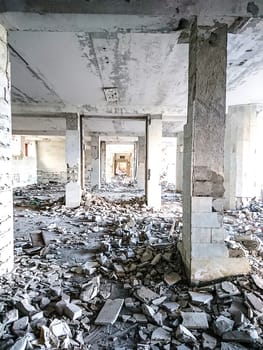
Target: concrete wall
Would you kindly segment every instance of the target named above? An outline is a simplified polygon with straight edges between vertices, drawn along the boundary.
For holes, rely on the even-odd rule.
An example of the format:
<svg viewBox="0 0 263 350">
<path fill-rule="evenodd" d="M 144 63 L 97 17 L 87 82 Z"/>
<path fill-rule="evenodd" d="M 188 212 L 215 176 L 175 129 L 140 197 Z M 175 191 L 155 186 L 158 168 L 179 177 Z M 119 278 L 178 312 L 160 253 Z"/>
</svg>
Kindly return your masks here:
<svg viewBox="0 0 263 350">
<path fill-rule="evenodd" d="M 13 159 L 12 162 L 12 177 L 13 187 L 20 187 L 37 183 L 37 162 L 36 158 L 30 157 L 26 158 L 20 159 Z"/>
<path fill-rule="evenodd" d="M 262 135 L 263 125 L 263 106 L 256 104 L 249 104 L 247 105 L 242 105 L 230 106 L 228 112 L 226 120 L 225 153 L 225 188 L 226 208 L 234 208 L 238 207 L 242 204 L 244 204 L 253 197 L 262 198 L 263 180 L 263 165 L 262 161 L 263 155 L 263 139 Z"/>
<path fill-rule="evenodd" d="M 39 183 L 46 183 L 50 181 L 53 181 L 65 183 L 66 181 L 66 173 L 65 150 L 65 139 L 57 139 L 55 136 L 54 139 L 49 138 L 49 139 L 37 142 L 37 175 Z"/>
</svg>

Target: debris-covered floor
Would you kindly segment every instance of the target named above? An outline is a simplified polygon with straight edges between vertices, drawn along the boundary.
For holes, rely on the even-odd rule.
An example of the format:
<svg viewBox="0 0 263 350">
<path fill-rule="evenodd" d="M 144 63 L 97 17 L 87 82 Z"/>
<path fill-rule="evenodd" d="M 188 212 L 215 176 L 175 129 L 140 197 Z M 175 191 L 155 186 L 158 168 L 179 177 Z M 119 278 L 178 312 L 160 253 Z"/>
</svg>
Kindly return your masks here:
<svg viewBox="0 0 263 350">
<path fill-rule="evenodd" d="M 15 241 L 15 269 L 11 275 L 0 278 L 0 306 L 2 318 L 0 325 L 0 349 L 24 350 L 29 349 L 114 349 L 118 350 L 139 349 L 221 349 L 226 350 L 263 349 L 263 296 L 262 261 L 263 253 L 261 241 L 263 226 L 263 206 L 255 202 L 243 210 L 226 213 L 224 221 L 229 234 L 228 243 L 232 256 L 248 256 L 252 267 L 252 275 L 232 278 L 198 287 L 189 287 L 185 278 L 180 257 L 176 247 L 182 232 L 180 196 L 175 196 L 176 202 L 167 204 L 158 212 L 146 207 L 140 197 L 118 200 L 115 192 L 114 202 L 97 194 L 87 195 L 80 208 L 72 210 L 63 207 L 63 187 L 43 185 L 15 191 L 14 201 Z"/>
</svg>

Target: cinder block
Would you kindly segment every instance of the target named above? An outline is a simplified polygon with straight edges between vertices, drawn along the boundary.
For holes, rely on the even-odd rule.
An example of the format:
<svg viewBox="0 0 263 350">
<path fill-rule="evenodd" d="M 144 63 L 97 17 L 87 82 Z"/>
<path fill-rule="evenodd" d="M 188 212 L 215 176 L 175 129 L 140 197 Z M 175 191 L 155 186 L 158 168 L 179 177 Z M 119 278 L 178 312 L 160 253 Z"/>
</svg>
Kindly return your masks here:
<svg viewBox="0 0 263 350">
<path fill-rule="evenodd" d="M 199 213 L 193 212 L 192 215 L 192 221 L 191 219 L 192 227 L 195 228 L 220 228 L 222 224 L 222 216 L 219 214 L 215 212 L 209 213 Z"/>
<path fill-rule="evenodd" d="M 212 233 L 211 234 L 212 229 L 210 228 L 192 228 L 192 233 L 191 237 L 192 243 L 211 243 L 211 239 Z"/>
<path fill-rule="evenodd" d="M 210 257 L 208 258 L 221 257 L 228 257 L 228 250 L 224 243 L 194 243 L 196 244 L 192 244 L 192 257 L 195 258 L 203 258 Z"/>
<path fill-rule="evenodd" d="M 192 204 L 192 212 L 205 212 L 207 213 L 212 212 L 212 202 L 213 198 L 211 197 L 199 197 L 195 196 L 191 198 Z"/>
<path fill-rule="evenodd" d="M 212 243 L 220 243 L 224 242 L 225 238 L 226 238 L 227 234 L 224 228 L 222 227 L 220 228 L 213 228 L 212 231 Z"/>
</svg>

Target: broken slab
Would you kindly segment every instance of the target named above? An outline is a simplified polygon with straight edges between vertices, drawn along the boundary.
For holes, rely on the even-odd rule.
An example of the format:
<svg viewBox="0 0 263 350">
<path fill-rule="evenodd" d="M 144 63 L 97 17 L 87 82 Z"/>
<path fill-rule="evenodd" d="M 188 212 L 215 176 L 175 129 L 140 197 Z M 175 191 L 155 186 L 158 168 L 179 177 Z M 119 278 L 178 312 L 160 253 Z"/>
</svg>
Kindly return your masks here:
<svg viewBox="0 0 263 350">
<path fill-rule="evenodd" d="M 95 321 L 96 326 L 97 325 L 105 325 L 114 324 L 116 321 L 122 308 L 124 301 L 124 299 L 116 299 L 114 300 L 108 299 L 101 310 Z"/>
<path fill-rule="evenodd" d="M 171 286 L 177 283 L 181 280 L 181 276 L 176 272 L 171 272 L 164 275 L 164 281 L 169 285 L 167 286 Z"/>
<path fill-rule="evenodd" d="M 201 305 L 208 304 L 213 300 L 213 296 L 212 294 L 202 293 L 190 291 L 189 292 L 191 299 L 192 303 L 196 305 Z"/>
<path fill-rule="evenodd" d="M 82 315 L 82 310 L 78 305 L 71 303 L 65 303 L 64 308 L 64 314 L 72 320 L 75 320 L 81 317 Z"/>
<path fill-rule="evenodd" d="M 153 332 L 151 336 L 151 340 L 154 341 L 166 342 L 170 342 L 171 338 L 171 334 L 166 330 L 161 327 L 157 327 Z"/>
<path fill-rule="evenodd" d="M 156 299 L 160 297 L 160 295 L 154 292 L 150 289 L 144 286 L 143 286 L 136 290 L 135 295 L 139 300 L 147 304 Z"/>
<path fill-rule="evenodd" d="M 187 343 L 195 343 L 197 339 L 196 338 L 187 328 L 182 325 L 179 325 L 176 330 L 176 337 L 179 341 Z"/>
<path fill-rule="evenodd" d="M 208 326 L 207 314 L 204 312 L 181 312 L 181 315 L 183 319 L 183 326 L 189 329 L 208 329 L 209 325 Z"/>
<path fill-rule="evenodd" d="M 246 297 L 249 302 L 252 306 L 253 308 L 259 312 L 263 312 L 263 301 L 253 293 L 246 293 Z"/>
<path fill-rule="evenodd" d="M 204 349 L 209 350 L 214 350 L 216 348 L 217 344 L 217 339 L 214 337 L 206 333 L 202 333 L 202 344 Z"/>
<path fill-rule="evenodd" d="M 222 315 L 221 315 L 214 321 L 213 325 L 214 331 L 217 335 L 221 336 L 225 333 L 231 331 L 232 331 L 234 325 L 234 321 Z"/>
</svg>

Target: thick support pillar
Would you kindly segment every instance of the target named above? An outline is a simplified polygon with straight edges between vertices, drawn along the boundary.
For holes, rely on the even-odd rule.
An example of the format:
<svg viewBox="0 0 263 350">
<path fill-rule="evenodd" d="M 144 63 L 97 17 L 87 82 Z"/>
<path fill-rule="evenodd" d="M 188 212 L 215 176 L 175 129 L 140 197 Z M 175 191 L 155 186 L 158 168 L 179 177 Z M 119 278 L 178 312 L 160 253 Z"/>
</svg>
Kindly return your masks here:
<svg viewBox="0 0 263 350">
<path fill-rule="evenodd" d="M 138 156 L 137 180 L 137 187 L 142 190 L 145 190 L 145 176 L 146 156 L 146 152 L 145 137 L 140 137 L 142 136 L 138 137 L 138 152 L 137 154 Z"/>
<path fill-rule="evenodd" d="M 179 132 L 181 133 L 177 133 L 177 141 L 176 160 L 176 191 L 178 192 L 182 192 L 183 190 L 183 147 L 184 139 L 183 132 Z"/>
<path fill-rule="evenodd" d="M 91 136 L 91 180 L 90 178 L 91 184 L 91 188 L 93 188 L 95 186 L 99 188 L 100 188 L 100 140 L 99 136 L 95 134 Z"/>
<path fill-rule="evenodd" d="M 262 105 L 252 104 L 247 105 L 229 106 L 228 113 L 226 119 L 225 155 L 225 186 L 226 190 L 225 195 L 226 200 L 225 207 L 228 209 L 235 209 L 246 204 L 251 198 L 256 197 L 261 199 L 263 186 L 263 167 L 262 163 L 263 153 L 263 140 L 262 136 L 263 124 L 263 116 Z"/>
<path fill-rule="evenodd" d="M 70 208 L 78 207 L 80 205 L 81 197 L 81 166 L 80 162 L 81 156 L 80 130 L 79 115 L 71 115 L 66 117 L 66 155 L 67 173 L 66 196 L 66 206 Z"/>
<path fill-rule="evenodd" d="M 0 187 L 0 276 L 11 271 L 13 267 L 13 261 L 14 257 L 13 252 L 13 210 L 12 187 L 12 156 L 11 145 L 12 139 L 11 130 L 11 111 L 10 90 L 11 86 L 10 75 L 10 65 L 7 44 L 7 34 L 5 28 L 0 25 L 0 107 Z"/>
<path fill-rule="evenodd" d="M 184 131 L 183 206 L 183 239 L 181 249 L 183 259 L 189 279 L 193 283 L 203 282 L 238 274 L 248 272 L 249 266 L 246 258 L 229 258 L 229 252 L 224 242 L 225 234 L 223 226 L 223 217 L 222 213 L 224 190 L 223 184 L 225 112 L 226 74 L 227 52 L 227 25 L 219 25 L 211 31 L 198 29 L 196 21 L 192 24 L 190 38 L 189 55 L 188 116 Z"/>
<path fill-rule="evenodd" d="M 162 119 L 155 119 L 151 118 L 148 122 L 147 131 L 147 195 L 147 205 L 159 209 L 161 206 L 161 186 L 160 182 L 161 162 L 161 154 L 162 132 Z"/>
<path fill-rule="evenodd" d="M 101 183 L 105 184 L 106 182 L 106 143 L 105 141 L 101 141 L 100 146 L 100 167 L 101 179 Z"/>
</svg>

